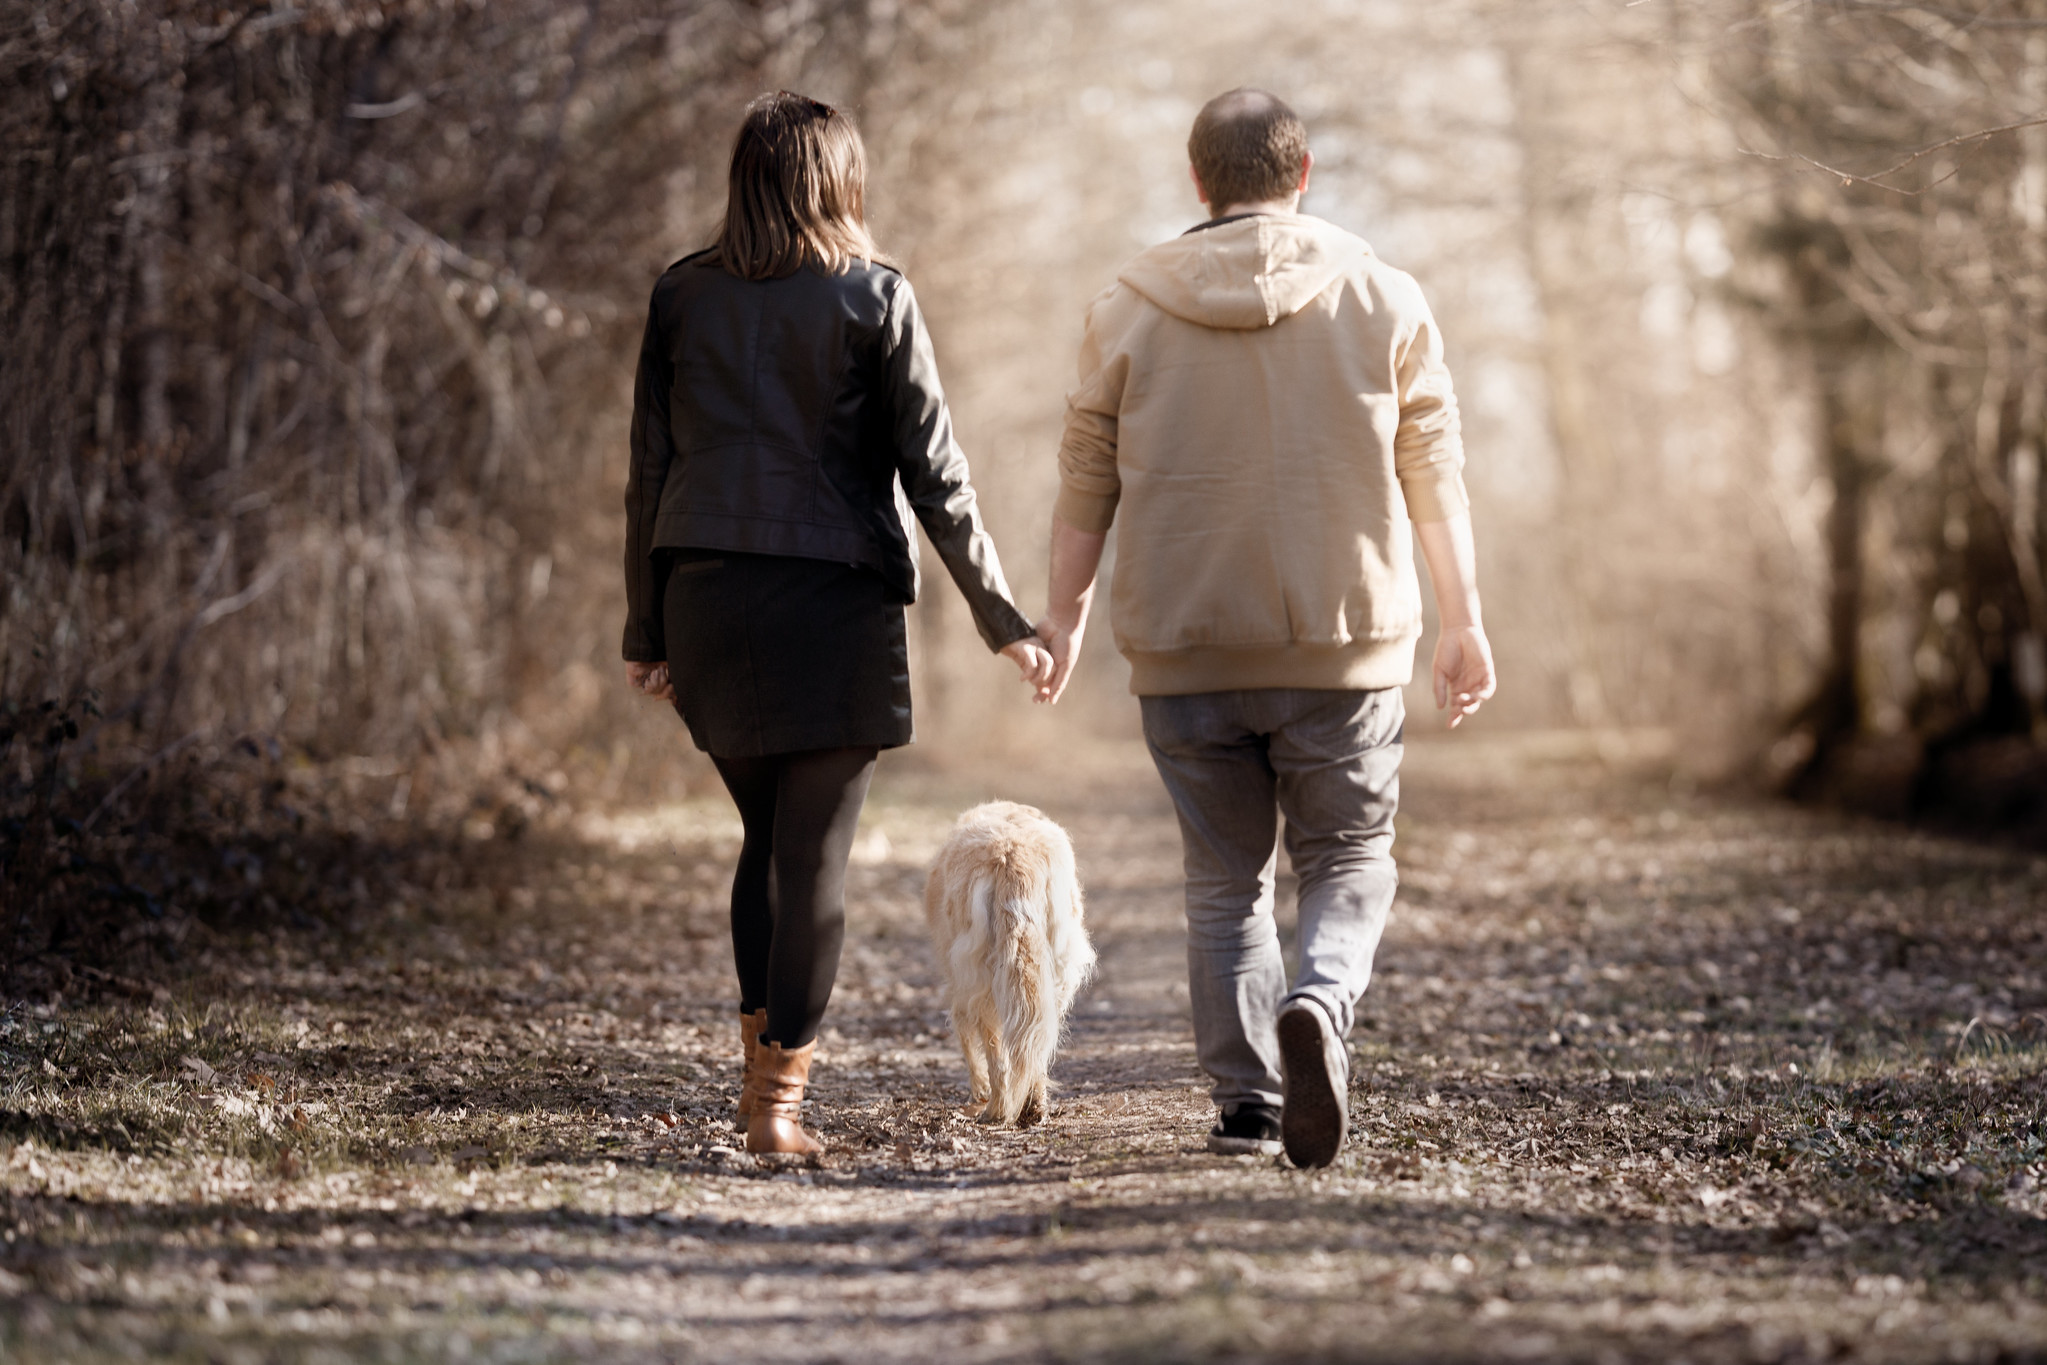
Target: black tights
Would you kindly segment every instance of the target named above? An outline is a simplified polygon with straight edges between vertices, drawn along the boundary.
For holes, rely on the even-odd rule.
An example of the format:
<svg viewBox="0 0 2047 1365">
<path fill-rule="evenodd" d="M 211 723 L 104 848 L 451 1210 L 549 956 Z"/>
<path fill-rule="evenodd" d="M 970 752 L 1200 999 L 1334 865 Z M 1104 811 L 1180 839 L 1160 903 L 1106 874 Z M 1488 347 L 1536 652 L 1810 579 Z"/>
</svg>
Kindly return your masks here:
<svg viewBox="0 0 2047 1365">
<path fill-rule="evenodd" d="M 762 1039 L 790 1049 L 814 1040 L 833 988 L 843 939 L 845 869 L 877 755 L 875 748 L 839 748 L 744 758 L 713 757 L 714 763 L 739 809 L 745 834 L 732 892 L 731 925 L 743 1013 L 766 1009 L 769 1017 Z"/>
</svg>

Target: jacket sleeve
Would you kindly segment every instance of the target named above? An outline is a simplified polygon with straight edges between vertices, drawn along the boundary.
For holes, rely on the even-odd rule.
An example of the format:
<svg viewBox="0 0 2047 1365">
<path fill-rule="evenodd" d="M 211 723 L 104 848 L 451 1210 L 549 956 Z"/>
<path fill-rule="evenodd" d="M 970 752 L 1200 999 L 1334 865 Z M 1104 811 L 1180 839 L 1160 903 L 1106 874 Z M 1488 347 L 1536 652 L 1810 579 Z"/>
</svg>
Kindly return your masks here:
<svg viewBox="0 0 2047 1365">
<path fill-rule="evenodd" d="M 1064 431 L 1058 455 L 1061 484 L 1054 515 L 1071 527 L 1085 532 L 1104 533 L 1111 527 L 1120 498 L 1121 486 L 1117 460 L 1120 410 L 1128 372 L 1128 353 L 1106 342 L 1104 333 L 1115 331 L 1110 315 L 1118 311 L 1116 289 L 1112 289 L 1089 308 L 1079 359 L 1079 385 L 1069 394 Z"/>
<path fill-rule="evenodd" d="M 965 457 L 956 443 L 937 372 L 933 349 L 908 281 L 899 281 L 890 302 L 883 336 L 885 385 L 893 417 L 897 472 L 915 516 L 966 599 L 982 638 L 993 651 L 1034 634 L 1034 627 L 1014 603 L 1002 573 L 995 545 L 983 526 Z"/>
<path fill-rule="evenodd" d="M 1469 501 L 1461 473 L 1464 460 L 1459 412 L 1449 372 L 1444 362 L 1440 331 L 1417 289 L 1415 303 L 1419 313 L 1403 345 L 1396 350 L 1396 380 L 1400 411 L 1394 446 L 1395 468 L 1411 520 L 1418 522 L 1445 521 L 1468 509 Z"/>
<path fill-rule="evenodd" d="M 663 623 L 662 584 L 653 555 L 653 538 L 663 488 L 676 457 L 669 415 L 674 369 L 661 333 L 657 306 L 651 303 L 635 381 L 634 408 L 629 440 L 630 460 L 625 497 L 626 535 L 624 566 L 627 606 L 622 652 L 625 661 L 660 662 L 667 658 Z"/>
</svg>

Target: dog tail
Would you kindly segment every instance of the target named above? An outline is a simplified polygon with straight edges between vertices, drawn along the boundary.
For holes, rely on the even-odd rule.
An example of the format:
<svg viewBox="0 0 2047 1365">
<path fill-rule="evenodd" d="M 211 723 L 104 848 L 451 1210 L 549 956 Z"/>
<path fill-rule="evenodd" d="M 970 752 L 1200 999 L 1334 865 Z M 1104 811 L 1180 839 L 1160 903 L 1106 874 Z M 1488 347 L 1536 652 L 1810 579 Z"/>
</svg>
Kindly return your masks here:
<svg viewBox="0 0 2047 1365">
<path fill-rule="evenodd" d="M 992 959 L 990 979 L 1003 1060 L 989 1101 L 990 1117 L 1003 1124 L 1014 1123 L 1035 1099 L 1042 1102 L 1045 1079 L 1059 1044 L 1064 1012 L 1074 992 L 1061 977 L 1073 975 L 1073 963 L 1062 963 L 1059 949 L 1072 947 L 1051 941 L 1057 926 L 1075 921 L 1070 902 L 1078 891 L 1069 853 L 1049 859 L 1011 843 L 990 859 L 975 897 L 984 904 Z"/>
</svg>

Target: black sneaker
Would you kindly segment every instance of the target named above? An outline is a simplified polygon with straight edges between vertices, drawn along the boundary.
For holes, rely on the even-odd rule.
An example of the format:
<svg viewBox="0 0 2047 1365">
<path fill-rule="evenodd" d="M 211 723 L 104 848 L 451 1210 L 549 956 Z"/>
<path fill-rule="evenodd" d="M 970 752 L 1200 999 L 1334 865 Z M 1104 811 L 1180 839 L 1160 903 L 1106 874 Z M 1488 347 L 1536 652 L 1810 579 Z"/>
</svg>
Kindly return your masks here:
<svg viewBox="0 0 2047 1365">
<path fill-rule="evenodd" d="M 1244 1102 L 1236 1105 L 1231 1112 L 1222 1113 L 1207 1139 L 1207 1151 L 1228 1155 L 1277 1155 L 1281 1150 L 1281 1121 L 1279 1112 L 1263 1104 Z"/>
<path fill-rule="evenodd" d="M 1295 1000 L 1282 1009 L 1277 1021 L 1284 1096 L 1280 1131 L 1286 1154 L 1297 1168 L 1324 1167 L 1334 1160 L 1347 1135 L 1347 1060 L 1344 1047 L 1325 1011 L 1310 1000 Z"/>
</svg>

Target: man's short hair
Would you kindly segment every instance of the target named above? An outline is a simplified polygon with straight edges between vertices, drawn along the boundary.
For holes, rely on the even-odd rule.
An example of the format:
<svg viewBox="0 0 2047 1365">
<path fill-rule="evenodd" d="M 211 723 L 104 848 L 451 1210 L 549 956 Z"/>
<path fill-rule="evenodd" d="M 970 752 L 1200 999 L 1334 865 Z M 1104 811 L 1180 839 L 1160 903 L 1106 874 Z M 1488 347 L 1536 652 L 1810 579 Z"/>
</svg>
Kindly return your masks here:
<svg viewBox="0 0 2047 1365">
<path fill-rule="evenodd" d="M 1308 147 L 1305 125 L 1287 104 L 1265 91 L 1240 87 L 1214 98 L 1204 106 L 1196 118 L 1188 143 L 1189 158 L 1212 211 L 1219 212 L 1232 205 L 1283 198 L 1297 188 Z"/>
</svg>

